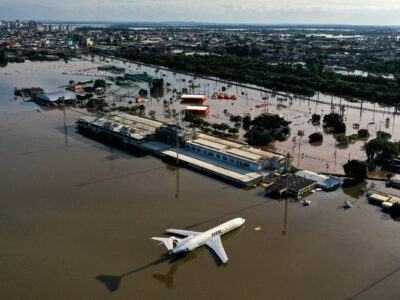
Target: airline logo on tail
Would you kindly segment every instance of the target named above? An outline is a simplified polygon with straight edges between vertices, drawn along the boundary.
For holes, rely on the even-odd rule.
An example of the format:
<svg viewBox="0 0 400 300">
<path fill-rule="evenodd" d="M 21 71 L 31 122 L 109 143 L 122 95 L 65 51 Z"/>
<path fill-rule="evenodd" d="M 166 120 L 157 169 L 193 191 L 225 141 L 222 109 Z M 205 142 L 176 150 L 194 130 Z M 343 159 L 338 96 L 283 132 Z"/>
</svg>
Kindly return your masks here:
<svg viewBox="0 0 400 300">
<path fill-rule="evenodd" d="M 178 244 L 178 240 L 174 239 L 173 242 L 173 249 L 174 247 L 175 249 Z"/>
</svg>

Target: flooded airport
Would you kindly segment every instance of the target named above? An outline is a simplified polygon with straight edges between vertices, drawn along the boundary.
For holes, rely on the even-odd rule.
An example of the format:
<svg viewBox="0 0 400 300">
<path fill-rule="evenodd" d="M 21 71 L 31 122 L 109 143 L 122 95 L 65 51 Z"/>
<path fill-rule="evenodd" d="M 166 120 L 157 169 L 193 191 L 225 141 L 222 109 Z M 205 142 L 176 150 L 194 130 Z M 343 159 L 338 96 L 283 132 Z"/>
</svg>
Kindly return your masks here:
<svg viewBox="0 0 400 300">
<path fill-rule="evenodd" d="M 62 75 L 63 72 L 93 67 L 93 62 L 77 60 L 67 62 L 10 64 L 0 70 L 0 169 L 0 294 L 2 299 L 295 299 L 399 299 L 400 261 L 400 223 L 394 221 L 377 206 L 370 205 L 364 195 L 368 182 L 349 188 L 328 192 L 317 192 L 307 197 L 313 204 L 307 207 L 290 200 L 277 201 L 264 196 L 264 189 L 260 187 L 245 190 L 138 151 L 128 151 L 87 138 L 76 131 L 75 120 L 89 112 L 74 107 L 48 108 L 14 98 L 14 87 L 41 86 L 47 91 L 64 85 L 70 80 L 84 80 L 88 76 Z M 163 235 L 168 227 L 203 232 L 237 216 L 246 219 L 245 225 L 221 238 L 229 260 L 223 266 L 212 251 L 203 246 L 181 258 L 166 256 L 167 249 L 149 238 Z M 277 151 L 286 152 L 293 149 L 293 165 L 317 171 L 329 171 L 342 172 L 342 163 L 363 154 L 360 140 L 345 149 L 336 149 L 333 135 L 326 134 L 322 146 L 313 146 L 303 142 L 296 144 L 291 139 L 273 144 Z M 295 99 L 279 106 L 276 99 L 269 97 L 268 111 L 282 114 L 294 123 L 297 129 L 305 128 L 305 137 L 315 130 L 307 124 L 311 113 L 331 110 L 330 97 L 321 95 L 330 105 Z M 395 140 L 400 139 L 396 117 L 386 108 L 385 114 L 349 108 L 344 112 L 350 135 L 353 123 L 360 123 L 360 129 L 368 126 L 372 136 L 380 129 L 390 132 Z M 255 116 L 258 110 L 250 110 L 262 96 L 258 91 L 242 90 L 238 88 L 238 101 L 208 100 L 213 110 L 208 118 L 222 122 L 224 108 L 235 114 L 248 112 Z M 163 102 L 154 99 L 144 105 L 157 111 L 156 118 L 164 122 Z M 353 208 L 345 210 L 342 203 L 347 200 L 353 202 Z M 213 92 L 214 88 L 199 79 L 197 83 Z M 154 72 L 149 67 L 131 66 L 136 70 Z M 171 82 L 175 75 L 161 70 Z M 178 73 L 174 82 L 182 82 Z M 364 105 L 373 109 L 373 103 Z M 172 103 L 176 109 L 181 104 Z"/>
</svg>

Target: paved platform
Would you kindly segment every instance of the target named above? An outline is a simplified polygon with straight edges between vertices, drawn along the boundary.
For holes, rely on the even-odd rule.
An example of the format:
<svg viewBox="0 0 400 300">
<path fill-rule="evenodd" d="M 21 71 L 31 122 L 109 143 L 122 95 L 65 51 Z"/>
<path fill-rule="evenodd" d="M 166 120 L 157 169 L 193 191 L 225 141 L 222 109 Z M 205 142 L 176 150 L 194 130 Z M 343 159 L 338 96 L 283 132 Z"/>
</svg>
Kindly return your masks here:
<svg viewBox="0 0 400 300">
<path fill-rule="evenodd" d="M 179 160 L 186 162 L 190 166 L 219 176 L 243 185 L 247 186 L 262 179 L 262 174 L 233 167 L 226 165 L 214 160 L 209 160 L 202 156 L 197 156 L 191 152 L 183 150 L 179 152 Z M 167 150 L 161 151 L 164 155 L 176 159 L 176 153 L 175 149 L 171 149 Z"/>
</svg>

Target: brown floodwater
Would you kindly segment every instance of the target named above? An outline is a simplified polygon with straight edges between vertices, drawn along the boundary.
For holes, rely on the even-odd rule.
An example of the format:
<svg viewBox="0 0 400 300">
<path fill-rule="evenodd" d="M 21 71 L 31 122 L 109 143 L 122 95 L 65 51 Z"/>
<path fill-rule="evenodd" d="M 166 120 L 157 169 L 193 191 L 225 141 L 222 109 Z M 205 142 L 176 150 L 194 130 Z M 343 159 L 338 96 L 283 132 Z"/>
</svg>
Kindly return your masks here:
<svg viewBox="0 0 400 300">
<path fill-rule="evenodd" d="M 132 154 L 84 137 L 76 132 L 74 122 L 80 114 L 79 110 L 43 109 L 32 103 L 11 100 L 14 86 L 40 86 L 49 88 L 56 84 L 61 85 L 72 77 L 56 77 L 62 68 L 45 68 L 46 64 L 30 63 L 23 65 L 12 65 L 0 70 L 0 170 L 0 299 L 257 299 L 399 299 L 400 261 L 400 224 L 381 212 L 379 208 L 367 203 L 363 194 L 366 184 L 329 193 L 318 192 L 307 197 L 312 203 L 310 207 L 302 207 L 299 203 L 274 200 L 264 197 L 261 187 L 247 191 L 184 168 L 178 168 L 150 155 Z M 206 247 L 200 248 L 177 260 L 172 260 L 164 257 L 165 250 L 149 237 L 161 236 L 166 228 L 189 228 L 196 231 L 203 231 L 239 215 L 247 220 L 244 227 L 221 238 L 230 261 L 222 267 Z M 24 67 L 44 68 L 34 76 L 14 72 Z M 343 203 L 346 199 L 354 203 L 353 209 L 343 210 Z"/>
<path fill-rule="evenodd" d="M 264 112 L 280 114 L 287 120 L 291 122 L 291 133 L 286 141 L 276 141 L 267 148 L 283 153 L 290 153 L 293 159 L 293 164 L 297 167 L 319 172 L 344 173 L 343 166 L 348 160 L 357 158 L 366 159 L 366 155 L 362 145 L 369 139 L 360 139 L 351 143 L 346 147 L 336 147 L 336 140 L 337 136 L 323 131 L 322 125 L 313 125 L 310 121 L 312 114 L 316 113 L 322 116 L 334 112 L 342 114 L 347 127 L 346 135 L 356 134 L 358 130 L 352 126 L 359 123 L 359 128 L 368 129 L 372 138 L 376 137 L 376 132 L 380 130 L 390 133 L 393 141 L 400 141 L 400 134 L 399 115 L 393 114 L 394 108 L 384 107 L 365 101 L 361 103 L 351 103 L 342 98 L 321 94 L 314 95 L 313 99 L 323 101 L 324 103 L 315 102 L 301 99 L 293 95 L 292 99 L 283 100 L 281 96 L 274 97 L 270 94 L 239 86 L 234 83 L 229 85 L 220 82 L 157 69 L 132 63 L 125 63 L 115 59 L 108 63 L 124 67 L 129 73 L 146 72 L 151 75 L 164 78 L 165 86 L 162 95 L 157 98 L 151 98 L 146 102 L 147 110 L 154 110 L 156 119 L 170 121 L 175 118 L 165 113 L 164 100 L 168 101 L 173 98 L 173 102 L 168 109 L 178 112 L 184 109 L 187 105 L 174 100 L 177 98 L 174 89 L 181 92 L 183 88 L 189 88 L 190 80 L 200 87 L 189 91 L 195 93 L 203 93 L 208 95 L 206 105 L 210 105 L 210 113 L 206 118 L 209 122 L 228 123 L 233 127 L 234 123 L 229 121 L 229 114 L 240 115 L 250 114 L 254 118 Z M 226 100 L 210 99 L 213 93 L 222 91 L 224 86 L 227 93 L 238 96 L 238 100 Z M 308 136 L 317 131 L 322 131 L 325 139 L 319 144 L 309 144 Z M 371 176 L 386 178 L 388 172 L 379 171 L 371 172 Z M 128 98 L 117 99 L 116 105 L 127 105 Z M 95 58 L 93 65 L 106 63 Z M 239 140 L 243 140 L 244 130 L 241 128 Z M 256 105 L 264 103 L 268 105 L 262 108 L 257 108 Z M 301 136 L 297 134 L 299 130 L 305 133 Z M 343 105 L 344 111 L 339 110 L 339 105 Z M 140 88 L 146 88 L 146 84 L 140 84 Z M 331 103 L 338 105 L 332 110 Z M 365 109 L 375 109 L 380 111 L 374 112 Z M 118 92 L 123 95 L 127 92 Z M 114 97 L 109 99 L 114 102 Z"/>
</svg>

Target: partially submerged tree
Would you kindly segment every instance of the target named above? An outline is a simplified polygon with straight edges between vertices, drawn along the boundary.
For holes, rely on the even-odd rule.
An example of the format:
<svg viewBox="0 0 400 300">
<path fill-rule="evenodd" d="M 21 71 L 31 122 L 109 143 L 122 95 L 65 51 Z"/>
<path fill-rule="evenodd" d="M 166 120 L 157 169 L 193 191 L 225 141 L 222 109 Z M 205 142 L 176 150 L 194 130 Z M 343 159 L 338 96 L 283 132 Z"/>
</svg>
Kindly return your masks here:
<svg viewBox="0 0 400 300">
<path fill-rule="evenodd" d="M 370 135 L 369 131 L 367 130 L 369 129 L 359 129 L 358 132 L 359 137 L 362 138 L 369 137 Z"/>
<path fill-rule="evenodd" d="M 319 123 L 321 119 L 321 116 L 318 114 L 313 114 L 312 117 L 312 123 Z"/>
<path fill-rule="evenodd" d="M 368 169 L 367 165 L 365 161 L 355 160 L 351 160 L 343 166 L 346 176 L 356 179 L 360 180 L 365 179 L 368 177 Z"/>
<path fill-rule="evenodd" d="M 310 144 L 311 143 L 315 142 L 319 142 L 323 141 L 323 134 L 320 132 L 316 132 L 312 134 L 309 137 Z"/>
</svg>

